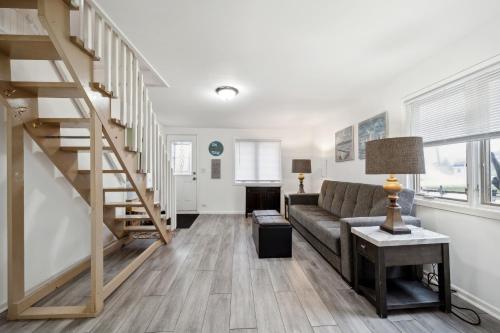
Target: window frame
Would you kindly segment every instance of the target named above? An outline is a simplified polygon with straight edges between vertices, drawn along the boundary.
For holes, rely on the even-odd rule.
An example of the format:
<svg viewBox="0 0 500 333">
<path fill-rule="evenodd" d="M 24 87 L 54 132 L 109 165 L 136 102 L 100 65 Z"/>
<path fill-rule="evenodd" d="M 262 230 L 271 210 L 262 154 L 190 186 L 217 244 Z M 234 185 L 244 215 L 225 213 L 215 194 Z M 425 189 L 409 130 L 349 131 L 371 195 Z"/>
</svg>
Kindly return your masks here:
<svg viewBox="0 0 500 333">
<path fill-rule="evenodd" d="M 469 151 L 467 152 L 468 188 L 468 202 L 462 202 L 432 197 L 425 197 L 416 193 L 415 203 L 418 206 L 426 207 L 494 220 L 500 220 L 500 204 L 494 204 L 486 202 L 485 185 L 485 168 L 488 165 L 484 164 L 484 141 L 490 140 L 485 138 L 468 141 Z M 401 109 L 405 116 L 405 121 L 408 135 L 412 135 L 413 125 L 411 115 L 407 107 L 408 102 L 422 95 L 444 86 L 450 84 L 481 71 L 490 66 L 496 65 L 500 63 L 500 55 L 498 55 L 454 74 L 442 80 L 435 81 L 424 88 L 413 92 L 405 96 L 402 100 L 401 105 Z M 417 193 L 418 185 L 418 175 L 416 176 L 407 176 L 408 187 L 413 188 Z"/>
<path fill-rule="evenodd" d="M 413 184 L 413 188 L 416 195 L 425 199 L 433 200 L 437 199 L 438 200 L 455 201 L 453 202 L 468 203 L 471 198 L 470 187 L 471 189 L 470 176 L 470 169 L 469 167 L 471 164 L 469 160 L 471 148 L 470 146 L 471 142 L 466 142 L 466 173 L 467 171 L 466 178 L 466 199 L 459 199 L 455 198 L 443 197 L 428 195 L 424 192 L 420 192 L 420 181 L 421 175 L 414 175 Z M 432 147 L 432 146 L 436 147 L 449 145 L 454 144 L 453 141 L 449 143 L 445 143 L 437 145 L 438 144 L 432 144 L 424 145 L 424 149 L 426 147 Z M 456 143 L 460 142 L 455 142 Z"/>
<path fill-rule="evenodd" d="M 277 138 L 248 138 L 244 137 L 242 138 L 234 138 L 233 147 L 234 156 L 233 157 L 233 184 L 236 186 L 267 186 L 265 185 L 274 186 L 280 186 L 283 182 L 283 172 L 282 167 L 283 169 L 282 148 L 282 140 Z M 243 141 L 252 142 L 278 142 L 280 146 L 279 151 L 279 165 L 280 181 L 268 181 L 270 180 L 262 181 L 240 181 L 236 180 L 236 146 L 238 142 L 245 142 Z"/>
</svg>

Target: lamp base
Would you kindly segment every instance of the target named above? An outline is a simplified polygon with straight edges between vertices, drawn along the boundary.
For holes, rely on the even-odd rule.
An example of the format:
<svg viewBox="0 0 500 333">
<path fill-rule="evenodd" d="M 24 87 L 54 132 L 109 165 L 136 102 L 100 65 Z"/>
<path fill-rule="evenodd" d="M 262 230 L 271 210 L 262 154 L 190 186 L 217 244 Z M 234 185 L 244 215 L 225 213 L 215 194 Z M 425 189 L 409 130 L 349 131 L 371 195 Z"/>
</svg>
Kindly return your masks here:
<svg viewBox="0 0 500 333">
<path fill-rule="evenodd" d="M 303 194 L 305 193 L 304 188 L 303 181 L 305 177 L 303 173 L 299 173 L 298 177 L 299 183 L 299 188 L 297 193 L 299 194 Z"/>
<path fill-rule="evenodd" d="M 380 228 L 380 229 L 384 231 L 395 235 L 404 234 L 411 234 L 411 229 L 409 229 L 406 225 L 402 227 L 399 227 L 391 229 L 390 227 L 386 227 L 385 225 L 381 225 Z"/>
<path fill-rule="evenodd" d="M 411 234 L 411 229 L 407 226 L 406 226 L 401 216 L 401 208 L 397 202 L 398 198 L 398 193 L 401 191 L 402 187 L 394 175 L 390 175 L 385 184 L 384 185 L 384 190 L 388 193 L 388 197 L 389 203 L 387 207 L 387 215 L 384 224 L 380 226 L 380 229 L 386 232 L 393 234 Z"/>
</svg>

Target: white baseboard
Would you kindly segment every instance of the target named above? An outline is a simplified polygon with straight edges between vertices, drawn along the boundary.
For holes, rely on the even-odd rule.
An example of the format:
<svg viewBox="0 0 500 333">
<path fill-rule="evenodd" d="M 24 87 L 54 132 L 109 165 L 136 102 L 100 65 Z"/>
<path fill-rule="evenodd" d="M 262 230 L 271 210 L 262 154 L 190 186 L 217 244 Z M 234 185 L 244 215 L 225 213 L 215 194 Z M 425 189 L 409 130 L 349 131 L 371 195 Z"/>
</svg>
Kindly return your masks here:
<svg viewBox="0 0 500 333">
<path fill-rule="evenodd" d="M 495 319 L 500 320 L 500 309 L 494 306 L 472 294 L 461 288 L 453 284 L 450 284 L 452 289 L 456 290 L 455 295 L 461 299 L 467 302 L 488 314 L 495 318 Z M 424 269 L 424 280 L 426 280 L 426 276 L 429 272 Z"/>
<path fill-rule="evenodd" d="M 463 289 L 452 284 L 451 287 L 457 291 L 456 296 L 480 309 L 493 317 L 498 320 L 500 320 L 500 309 L 477 297 L 468 292 Z"/>
</svg>

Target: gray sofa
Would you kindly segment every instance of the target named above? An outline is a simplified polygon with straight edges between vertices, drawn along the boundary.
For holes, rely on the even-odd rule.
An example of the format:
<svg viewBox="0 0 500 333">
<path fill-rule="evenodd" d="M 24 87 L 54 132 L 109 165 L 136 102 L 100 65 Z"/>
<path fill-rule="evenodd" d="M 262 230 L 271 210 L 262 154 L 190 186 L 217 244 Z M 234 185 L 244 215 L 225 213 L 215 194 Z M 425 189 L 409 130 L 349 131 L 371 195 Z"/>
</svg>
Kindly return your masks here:
<svg viewBox="0 0 500 333">
<path fill-rule="evenodd" d="M 377 226 L 383 224 L 386 215 L 387 195 L 381 186 L 325 180 L 322 185 L 320 193 L 310 194 L 290 194 L 288 198 L 289 202 L 289 217 L 291 225 L 308 240 L 311 244 L 348 282 L 352 282 L 352 243 L 351 228 L 358 226 Z M 415 208 L 414 203 L 414 191 L 405 188 L 400 194 L 399 203 L 402 209 L 403 220 L 408 224 L 420 226 L 420 222 L 414 215 Z"/>
</svg>

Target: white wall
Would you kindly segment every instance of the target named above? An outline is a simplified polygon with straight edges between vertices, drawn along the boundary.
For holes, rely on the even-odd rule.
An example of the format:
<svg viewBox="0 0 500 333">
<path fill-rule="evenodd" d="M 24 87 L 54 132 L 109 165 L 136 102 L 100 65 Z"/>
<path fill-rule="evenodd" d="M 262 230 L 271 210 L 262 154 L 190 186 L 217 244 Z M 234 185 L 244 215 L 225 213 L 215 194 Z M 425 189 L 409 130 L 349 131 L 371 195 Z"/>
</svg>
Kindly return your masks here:
<svg viewBox="0 0 500 333">
<path fill-rule="evenodd" d="M 328 178 L 378 184 L 383 183 L 384 177 L 364 175 L 364 161 L 358 160 L 356 151 L 356 160 L 342 163 L 334 163 L 334 132 L 350 125 L 357 126 L 359 122 L 383 111 L 389 111 L 389 136 L 395 136 L 407 134 L 406 113 L 402 107 L 402 102 L 407 96 L 492 58 L 500 54 L 500 20 L 486 24 L 463 39 L 443 46 L 443 51 L 396 78 L 386 84 L 380 84 L 380 88 L 360 95 L 359 101 L 347 104 L 336 110 L 332 117 L 332 124 L 314 129 L 313 141 L 315 167 L 328 160 Z M 450 235 L 452 240 L 450 253 L 451 259 L 452 284 L 459 289 L 460 294 L 500 318 L 500 270 L 496 246 L 500 237 L 500 220 L 493 220 L 426 207 L 418 207 L 417 212 L 425 227 Z M 316 170 L 314 180 L 314 189 L 318 191 L 321 181 L 320 172 Z M 357 144 L 357 135 L 354 142 Z"/>
<path fill-rule="evenodd" d="M 203 213 L 245 213 L 245 187 L 234 183 L 234 139 L 239 138 L 269 138 L 281 140 L 282 154 L 282 193 L 296 192 L 298 188 L 297 174 L 291 174 L 291 160 L 295 158 L 312 158 L 310 142 L 311 134 L 307 129 L 270 130 L 262 129 L 192 128 L 170 128 L 166 127 L 165 134 L 193 134 L 197 136 L 198 212 Z M 221 179 L 211 179 L 210 170 L 210 165 L 212 157 L 208 151 L 209 143 L 215 140 L 220 141 L 224 146 L 224 153 L 220 156 L 221 162 Z M 305 184 L 306 193 L 312 188 L 311 175 L 306 175 Z"/>
</svg>

